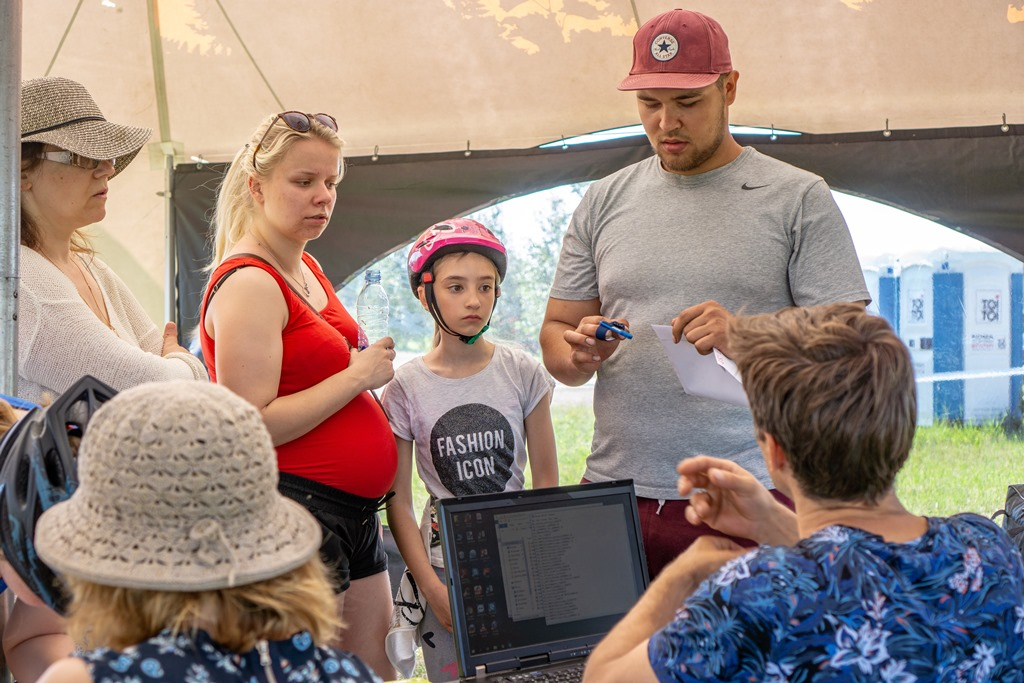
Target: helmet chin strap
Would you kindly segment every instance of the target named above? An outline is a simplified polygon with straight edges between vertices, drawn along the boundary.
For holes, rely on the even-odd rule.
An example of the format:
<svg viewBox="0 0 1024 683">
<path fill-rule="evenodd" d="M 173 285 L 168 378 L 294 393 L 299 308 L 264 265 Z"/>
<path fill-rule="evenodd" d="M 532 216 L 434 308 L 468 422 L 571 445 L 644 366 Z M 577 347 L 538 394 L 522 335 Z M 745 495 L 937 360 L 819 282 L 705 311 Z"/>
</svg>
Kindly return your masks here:
<svg viewBox="0 0 1024 683">
<path fill-rule="evenodd" d="M 459 339 L 470 346 L 485 333 L 489 328 L 489 320 L 488 322 L 481 330 L 481 331 L 471 337 L 468 338 L 462 335 L 459 335 Z"/>
<path fill-rule="evenodd" d="M 493 317 L 493 307 L 492 313 L 487 322 L 479 332 L 472 336 L 468 336 L 460 334 L 451 329 L 444 320 L 437 304 L 433 291 L 433 279 L 429 273 L 425 273 L 422 280 L 426 300 L 428 305 L 428 309 L 438 326 L 446 333 L 457 338 L 464 343 L 468 345 L 474 344 L 489 328 L 490 319 Z M 500 289 L 496 288 L 495 303 L 500 294 Z"/>
</svg>

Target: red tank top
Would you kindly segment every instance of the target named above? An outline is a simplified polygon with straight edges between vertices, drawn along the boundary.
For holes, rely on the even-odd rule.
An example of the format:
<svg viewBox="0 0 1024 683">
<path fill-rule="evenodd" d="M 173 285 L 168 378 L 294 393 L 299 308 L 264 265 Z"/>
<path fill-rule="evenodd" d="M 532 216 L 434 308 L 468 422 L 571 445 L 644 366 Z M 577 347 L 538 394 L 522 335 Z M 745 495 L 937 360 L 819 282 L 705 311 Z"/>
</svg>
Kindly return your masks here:
<svg viewBox="0 0 1024 683">
<path fill-rule="evenodd" d="M 397 466 L 397 451 L 391 428 L 381 407 L 369 392 L 363 392 L 304 436 L 276 447 L 279 470 L 321 483 L 358 496 L 377 499 L 389 491 Z M 225 273 L 240 267 L 258 267 L 269 273 L 277 281 L 288 307 L 288 322 L 282 333 L 283 351 L 278 396 L 286 396 L 306 389 L 347 368 L 350 361 L 352 347 L 357 341 L 357 324 L 341 303 L 315 259 L 304 253 L 303 259 L 327 293 L 328 303 L 319 314 L 290 288 L 281 274 L 268 263 L 254 257 L 240 256 L 227 259 L 213 272 L 205 294 L 199 328 L 203 354 L 212 380 L 216 382 L 216 344 L 205 331 L 205 314 L 211 295 L 211 286 L 219 282 Z"/>
</svg>

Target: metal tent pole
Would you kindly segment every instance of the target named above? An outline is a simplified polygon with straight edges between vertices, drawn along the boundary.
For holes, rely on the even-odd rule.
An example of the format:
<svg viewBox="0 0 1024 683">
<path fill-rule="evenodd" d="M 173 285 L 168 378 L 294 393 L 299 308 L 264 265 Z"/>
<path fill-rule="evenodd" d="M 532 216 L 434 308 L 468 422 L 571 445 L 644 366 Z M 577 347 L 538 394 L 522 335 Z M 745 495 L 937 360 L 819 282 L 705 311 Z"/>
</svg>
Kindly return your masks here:
<svg viewBox="0 0 1024 683">
<path fill-rule="evenodd" d="M 0 392 L 15 396 L 17 389 L 17 301 L 19 277 L 20 204 L 20 97 L 22 30 L 22 0 L 0 0 Z M 0 599 L 0 628 L 5 627 L 13 600 L 13 591 L 6 591 L 7 595 Z M 0 656 L 0 681 L 10 683 L 13 679 L 4 658 Z"/>
<path fill-rule="evenodd" d="M 175 146 L 171 139 L 162 39 L 160 28 L 158 0 L 148 0 L 147 6 L 154 89 L 158 114 L 160 139 L 159 147 L 165 158 L 165 185 L 163 193 L 165 205 L 165 294 L 164 320 L 178 323 L 177 306 L 176 265 L 176 237 L 173 216 L 173 200 L 172 193 Z M 183 340 L 179 329 L 179 343 Z"/>
<path fill-rule="evenodd" d="M 20 210 L 20 96 L 22 33 L 22 0 L 0 0 L 0 94 L 0 391 L 15 396 L 17 389 L 17 304 L 19 273 Z"/>
</svg>

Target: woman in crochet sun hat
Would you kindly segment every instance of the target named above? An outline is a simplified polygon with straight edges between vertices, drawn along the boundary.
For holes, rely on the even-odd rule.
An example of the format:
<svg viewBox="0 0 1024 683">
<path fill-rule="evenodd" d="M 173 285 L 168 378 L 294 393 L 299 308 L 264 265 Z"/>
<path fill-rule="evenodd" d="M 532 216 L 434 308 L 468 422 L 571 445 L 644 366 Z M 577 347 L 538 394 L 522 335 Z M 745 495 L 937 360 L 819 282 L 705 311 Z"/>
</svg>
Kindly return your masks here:
<svg viewBox="0 0 1024 683">
<path fill-rule="evenodd" d="M 79 486 L 69 499 L 46 510 L 37 524 L 36 547 L 41 558 L 63 577 L 72 596 L 68 619 L 71 636 L 93 649 L 53 664 L 40 681 L 204 680 L 209 681 L 380 681 L 356 656 L 325 646 L 337 630 L 332 587 L 318 553 L 321 538 L 318 523 L 303 507 L 278 493 L 275 450 L 257 409 L 219 385 L 180 381 L 146 384 L 120 393 L 95 412 L 78 454 Z"/>
<path fill-rule="evenodd" d="M 178 379 L 208 379 L 203 363 L 178 344 L 176 326 L 169 322 L 161 333 L 123 281 L 96 255 L 82 230 L 105 219 L 109 180 L 126 168 L 149 139 L 152 130 L 107 121 L 87 90 L 79 83 L 59 76 L 26 80 L 21 85 L 20 241 L 19 340 L 19 395 L 37 403 L 64 392 L 86 373 L 120 391 L 147 381 Z"/>
</svg>

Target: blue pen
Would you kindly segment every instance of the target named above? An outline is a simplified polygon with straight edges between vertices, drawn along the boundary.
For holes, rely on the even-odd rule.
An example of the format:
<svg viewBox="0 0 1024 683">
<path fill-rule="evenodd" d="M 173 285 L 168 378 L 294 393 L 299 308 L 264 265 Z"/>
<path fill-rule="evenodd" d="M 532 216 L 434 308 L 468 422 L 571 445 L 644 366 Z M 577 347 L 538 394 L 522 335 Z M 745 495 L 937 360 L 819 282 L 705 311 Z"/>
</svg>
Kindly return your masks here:
<svg viewBox="0 0 1024 683">
<path fill-rule="evenodd" d="M 611 322 L 603 320 L 599 322 L 596 338 L 605 342 L 610 340 L 609 333 L 612 333 L 626 339 L 632 339 L 633 335 L 625 329 L 624 324 L 616 321 Z"/>
</svg>

